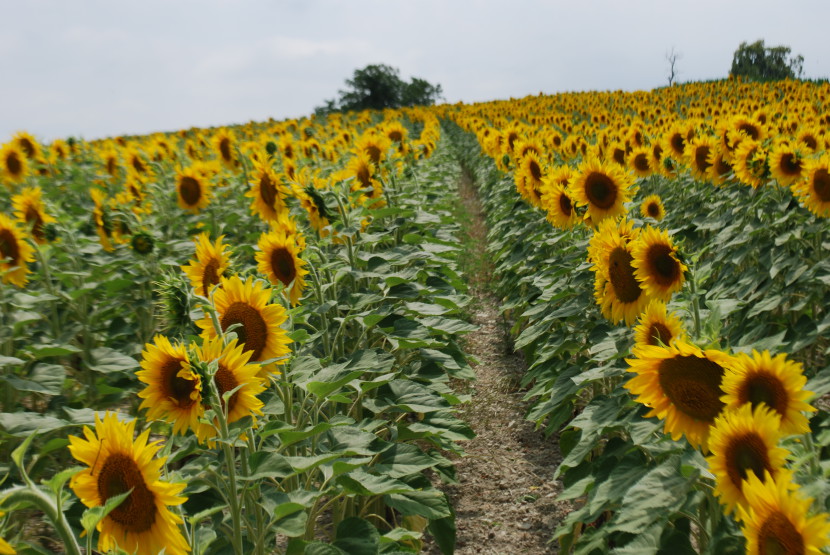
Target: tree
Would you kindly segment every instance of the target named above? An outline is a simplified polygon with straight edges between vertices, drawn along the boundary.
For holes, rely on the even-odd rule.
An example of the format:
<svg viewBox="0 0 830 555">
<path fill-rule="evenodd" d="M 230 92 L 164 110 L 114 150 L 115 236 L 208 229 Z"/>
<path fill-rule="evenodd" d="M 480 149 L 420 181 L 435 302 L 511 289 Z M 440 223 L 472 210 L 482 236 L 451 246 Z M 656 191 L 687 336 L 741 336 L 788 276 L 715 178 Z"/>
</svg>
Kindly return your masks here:
<svg viewBox="0 0 830 555">
<path fill-rule="evenodd" d="M 791 49 L 786 46 L 766 47 L 762 39 L 750 44 L 742 42 L 734 54 L 730 73 L 734 76 L 741 76 L 750 80 L 765 81 L 800 78 L 803 70 L 804 57 L 800 55 L 790 57 Z"/>
<path fill-rule="evenodd" d="M 679 52 L 675 51 L 674 47 L 672 47 L 671 51 L 666 53 L 666 59 L 669 63 L 670 67 L 670 73 L 668 77 L 668 82 L 669 86 L 672 86 L 676 77 L 679 72 L 676 66 L 677 62 L 683 55 Z"/>
<path fill-rule="evenodd" d="M 324 106 L 315 109 L 315 113 L 324 114 L 336 111 L 357 111 L 367 109 L 381 110 L 387 108 L 396 108 L 402 106 L 431 105 L 441 98 L 442 90 L 440 85 L 434 85 L 423 79 L 414 77 L 408 83 L 400 79 L 398 69 L 384 64 L 374 64 L 355 71 L 353 77 L 346 80 L 347 89 L 338 91 L 340 100 L 326 100 Z"/>
</svg>

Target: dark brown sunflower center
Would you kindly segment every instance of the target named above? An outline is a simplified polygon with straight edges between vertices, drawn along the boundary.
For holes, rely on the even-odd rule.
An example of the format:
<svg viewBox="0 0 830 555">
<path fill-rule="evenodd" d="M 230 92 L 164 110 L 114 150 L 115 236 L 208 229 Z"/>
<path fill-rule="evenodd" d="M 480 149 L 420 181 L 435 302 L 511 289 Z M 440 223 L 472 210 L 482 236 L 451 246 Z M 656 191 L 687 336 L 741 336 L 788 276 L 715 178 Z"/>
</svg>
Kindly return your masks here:
<svg viewBox="0 0 830 555">
<path fill-rule="evenodd" d="M 23 165 L 16 151 L 12 151 L 8 153 L 6 160 L 6 164 L 7 170 L 9 174 L 16 177 L 23 173 Z"/>
<path fill-rule="evenodd" d="M 803 142 L 812 150 L 816 149 L 818 145 L 818 141 L 814 136 L 810 135 L 807 135 L 801 138 L 802 143 Z"/>
<path fill-rule="evenodd" d="M 192 206 L 197 205 L 201 198 L 201 187 L 198 180 L 190 176 L 182 176 L 180 180 L 180 191 L 182 198 L 188 206 Z"/>
<path fill-rule="evenodd" d="M 715 162 L 715 170 L 718 176 L 722 176 L 727 174 L 732 171 L 732 167 L 722 156 L 718 156 Z"/>
<path fill-rule="evenodd" d="M 651 324 L 647 334 L 649 345 L 668 345 L 672 338 L 672 333 L 668 327 L 662 323 L 656 322 Z"/>
<path fill-rule="evenodd" d="M 760 480 L 764 480 L 764 471 L 772 471 L 765 443 L 757 433 L 748 433 L 741 436 L 731 438 L 726 449 L 726 459 L 727 473 L 730 480 L 736 488 L 742 489 L 742 482 L 747 479 L 751 470 Z"/>
<path fill-rule="evenodd" d="M 532 179 L 536 182 L 540 181 L 542 177 L 542 173 L 540 165 L 536 161 L 531 159 L 528 165 L 528 169 Z"/>
<path fill-rule="evenodd" d="M 787 516 L 776 510 L 766 518 L 760 529 L 758 539 L 759 555 L 802 555 L 806 552 L 802 534 L 797 530 Z"/>
<path fill-rule="evenodd" d="M 737 126 L 737 130 L 745 132 L 751 139 L 757 140 L 760 134 L 759 129 L 755 125 L 748 123 L 743 123 Z"/>
<path fill-rule="evenodd" d="M 707 359 L 691 355 L 685 356 L 679 355 L 672 358 L 663 360 L 658 367 L 659 382 L 663 391 L 679 411 L 697 420 L 708 422 L 713 422 L 721 411 L 724 405 L 720 398 L 723 394 L 720 386 L 724 370 L 720 365 Z"/>
<path fill-rule="evenodd" d="M 706 145 L 701 145 L 695 148 L 694 156 L 695 160 L 695 164 L 697 168 L 700 172 L 705 172 L 711 165 L 708 160 L 708 158 L 710 151 L 710 147 Z"/>
<path fill-rule="evenodd" d="M 224 394 L 234 389 L 240 385 L 232 371 L 220 363 L 218 370 L 214 376 L 214 382 L 216 385 L 221 400 Z M 232 412 L 235 406 L 239 392 L 237 391 L 232 394 L 228 401 L 227 413 Z M 224 399 L 222 402 L 224 408 Z"/>
<path fill-rule="evenodd" d="M 389 132 L 388 137 L 392 141 L 400 143 L 401 142 L 403 138 L 402 133 L 398 130 L 393 130 Z"/>
<path fill-rule="evenodd" d="M 178 375 L 182 368 L 182 359 L 171 358 L 166 361 L 161 370 L 161 375 L 166 387 L 166 396 L 173 401 L 181 408 L 186 408 L 191 406 L 195 401 L 190 397 L 196 387 L 196 381 L 183 378 Z"/>
<path fill-rule="evenodd" d="M 108 157 L 106 161 L 106 171 L 111 175 L 115 175 L 117 167 L 116 165 L 117 163 L 116 159 L 112 157 Z"/>
<path fill-rule="evenodd" d="M 617 185 L 612 178 L 603 173 L 594 171 L 589 174 L 585 180 L 585 192 L 589 202 L 593 205 L 603 210 L 606 210 L 612 207 L 617 199 L 618 189 Z"/>
<path fill-rule="evenodd" d="M 655 219 L 659 217 L 660 213 L 660 209 L 659 205 L 655 202 L 650 202 L 647 206 L 647 212 L 649 216 Z"/>
<path fill-rule="evenodd" d="M 356 175 L 358 180 L 360 183 L 362 188 L 371 188 L 371 178 L 368 167 L 361 165 L 357 171 Z"/>
<path fill-rule="evenodd" d="M 823 202 L 830 202 L 830 174 L 826 168 L 819 168 L 813 173 L 812 186 L 813 190 L 818 198 Z"/>
<path fill-rule="evenodd" d="M 278 279 L 287 287 L 296 277 L 296 270 L 294 264 L 294 260 L 290 252 L 285 248 L 276 248 L 271 252 L 270 261 L 272 270 Z"/>
<path fill-rule="evenodd" d="M 228 308 L 220 321 L 223 331 L 235 324 L 242 324 L 234 330 L 246 351 L 252 351 L 251 361 L 259 361 L 267 343 L 267 325 L 259 311 L 245 302 L 233 302 Z"/>
<path fill-rule="evenodd" d="M 646 257 L 648 261 L 651 275 L 660 286 L 668 287 L 676 283 L 680 276 L 680 264 L 672 255 L 672 251 L 670 247 L 664 244 L 657 244 L 649 247 Z"/>
<path fill-rule="evenodd" d="M 662 157 L 663 152 L 663 148 L 659 144 L 655 144 L 652 148 L 652 154 L 655 159 L 659 161 Z"/>
<path fill-rule="evenodd" d="M 154 493 L 149 490 L 135 461 L 128 455 L 121 453 L 114 453 L 109 455 L 104 462 L 98 475 L 97 484 L 101 505 L 109 499 L 132 489 L 131 494 L 107 516 L 129 532 L 137 533 L 146 532 L 155 522 L 157 512 Z"/>
<path fill-rule="evenodd" d="M 25 218 L 26 222 L 31 226 L 33 236 L 38 240 L 42 240 L 46 237 L 43 228 L 43 220 L 39 211 L 32 205 L 26 207 Z"/>
<path fill-rule="evenodd" d="M 559 206 L 562 213 L 566 216 L 570 217 L 573 211 L 572 203 L 568 195 L 563 193 L 559 197 Z"/>
<path fill-rule="evenodd" d="M 5 259 L 10 259 L 10 265 L 15 266 L 19 265 L 20 252 L 18 243 L 16 238 L 9 229 L 0 229 L 0 260 Z"/>
<path fill-rule="evenodd" d="M 775 376 L 765 372 L 752 374 L 744 381 L 738 393 L 739 400 L 742 404 L 751 403 L 753 409 L 762 403 L 766 405 L 777 412 L 780 416 L 784 417 L 788 407 L 788 395 L 781 381 Z"/>
<path fill-rule="evenodd" d="M 137 156 L 133 156 L 132 160 L 132 164 L 135 170 L 140 173 L 144 173 L 146 168 L 141 159 Z"/>
<path fill-rule="evenodd" d="M 612 156 L 615 161 L 620 165 L 625 165 L 625 150 L 619 147 L 615 147 Z"/>
<path fill-rule="evenodd" d="M 208 298 L 211 287 L 219 283 L 219 277 L 218 273 L 219 265 L 219 261 L 215 258 L 211 258 L 204 268 L 202 277 L 203 287 L 202 295 Z"/>
<path fill-rule="evenodd" d="M 636 170 L 640 172 L 649 172 L 649 164 L 648 157 L 645 153 L 641 153 L 636 154 L 633 160 L 633 165 Z"/>
<path fill-rule="evenodd" d="M 378 146 L 374 145 L 370 145 L 365 148 L 366 152 L 374 164 L 378 164 L 380 161 L 382 152 Z"/>
<path fill-rule="evenodd" d="M 634 275 L 633 269 L 631 265 L 632 257 L 628 251 L 622 247 L 616 247 L 609 256 L 608 260 L 610 281 L 613 287 L 615 295 L 622 303 L 632 303 L 638 300 L 642 293 L 640 286 Z"/>
<path fill-rule="evenodd" d="M 219 149 L 221 157 L 226 161 L 231 161 L 232 157 L 230 141 L 228 138 L 222 138 L 219 142 Z"/>
<path fill-rule="evenodd" d="M 263 174 L 260 179 L 259 186 L 259 191 L 260 197 L 264 204 L 270 208 L 274 208 L 277 195 L 276 185 L 268 174 Z"/>
<path fill-rule="evenodd" d="M 780 161 L 779 168 L 784 175 L 791 177 L 796 177 L 801 175 L 803 168 L 802 160 L 793 153 L 788 152 L 783 154 Z"/>
<path fill-rule="evenodd" d="M 681 133 L 674 133 L 670 139 L 670 145 L 672 149 L 676 154 L 680 155 L 684 152 L 685 146 L 685 139 Z"/>
<path fill-rule="evenodd" d="M 33 143 L 27 138 L 24 137 L 20 139 L 18 144 L 23 151 L 27 158 L 33 158 L 35 154 L 35 147 Z"/>
</svg>

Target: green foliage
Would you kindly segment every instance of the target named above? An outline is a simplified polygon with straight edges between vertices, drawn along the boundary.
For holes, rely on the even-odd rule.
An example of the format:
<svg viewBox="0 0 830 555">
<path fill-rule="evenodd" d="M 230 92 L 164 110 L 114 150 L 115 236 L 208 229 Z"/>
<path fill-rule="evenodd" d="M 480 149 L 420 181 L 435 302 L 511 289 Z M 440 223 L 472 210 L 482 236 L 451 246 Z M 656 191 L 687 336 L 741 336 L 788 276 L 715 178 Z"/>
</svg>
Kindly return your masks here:
<svg viewBox="0 0 830 555">
<path fill-rule="evenodd" d="M 319 107 L 314 111 L 320 115 L 336 111 L 359 111 L 368 109 L 379 110 L 404 106 L 428 106 L 434 104 L 442 95 L 441 84 L 434 85 L 423 79 L 414 77 L 408 83 L 400 78 L 398 69 L 384 64 L 371 64 L 362 69 L 355 70 L 353 77 L 346 80 L 347 89 L 339 91 L 339 100 L 327 100 L 323 107 Z"/>
<path fill-rule="evenodd" d="M 802 73 L 804 58 L 800 55 L 790 57 L 791 49 L 786 46 L 766 47 L 762 39 L 750 44 L 742 42 L 734 53 L 730 73 L 734 76 L 739 76 L 754 81 L 768 81 L 800 78 Z"/>
</svg>

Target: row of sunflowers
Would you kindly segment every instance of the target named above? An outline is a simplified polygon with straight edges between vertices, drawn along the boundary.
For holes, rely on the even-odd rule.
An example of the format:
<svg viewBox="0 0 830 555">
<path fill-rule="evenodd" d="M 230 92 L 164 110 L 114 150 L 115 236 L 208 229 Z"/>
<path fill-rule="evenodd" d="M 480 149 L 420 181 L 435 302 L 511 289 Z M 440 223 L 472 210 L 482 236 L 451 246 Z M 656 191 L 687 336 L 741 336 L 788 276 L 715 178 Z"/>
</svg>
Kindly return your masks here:
<svg viewBox="0 0 830 555">
<path fill-rule="evenodd" d="M 358 544 L 368 553 L 417 552 L 427 531 L 445 553 L 453 550 L 454 518 L 447 498 L 424 473 L 454 481 L 453 464 L 446 458 L 473 434 L 452 408 L 463 401 L 449 383 L 473 377 L 458 339 L 473 328 L 461 319 L 468 301 L 456 265 L 457 247 L 450 192 L 457 173 L 447 153 L 436 153 L 441 133 L 438 117 L 420 108 L 304 119 L 90 141 L 58 139 L 47 146 L 21 131 L 0 152 L 0 382 L 0 476 L 0 553 L 49 551 L 85 552 L 176 553 L 345 553 Z"/>
<path fill-rule="evenodd" d="M 559 499 L 574 499 L 575 509 L 554 534 L 562 549 L 576 552 L 671 553 L 816 553 L 830 545 L 827 476 L 828 423 L 825 398 L 830 374 L 826 297 L 830 276 L 826 255 L 830 239 L 826 219 L 830 214 L 830 107 L 826 103 L 830 85 L 786 81 L 759 85 L 730 80 L 642 92 L 572 93 L 466 106 L 447 112 L 456 127 L 448 130 L 482 191 L 491 227 L 491 245 L 505 311 L 515 320 L 516 346 L 525 352 L 530 366 L 524 382 L 534 403 L 529 416 L 558 436 L 564 459 L 555 471 L 566 487 Z"/>
</svg>

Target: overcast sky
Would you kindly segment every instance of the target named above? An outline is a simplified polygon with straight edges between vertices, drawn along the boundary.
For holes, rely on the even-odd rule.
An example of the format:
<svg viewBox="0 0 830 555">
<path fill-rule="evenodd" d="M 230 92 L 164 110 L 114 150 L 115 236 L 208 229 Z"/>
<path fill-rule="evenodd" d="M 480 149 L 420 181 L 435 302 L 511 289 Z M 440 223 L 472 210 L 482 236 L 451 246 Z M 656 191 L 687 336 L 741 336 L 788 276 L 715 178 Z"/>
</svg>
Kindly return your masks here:
<svg viewBox="0 0 830 555">
<path fill-rule="evenodd" d="M 92 138 L 308 115 L 327 98 L 334 98 L 355 69 L 377 62 L 397 67 L 404 79 L 416 76 L 442 85 L 447 102 L 470 102 L 576 90 L 646 90 L 666 84 L 668 65 L 664 55 L 673 47 L 682 54 L 678 64 L 680 81 L 726 77 L 735 48 L 743 41 L 765 40 L 768 46 L 786 45 L 804 56 L 805 77 L 830 77 L 830 1 L 700 0 L 681 2 L 666 0 L 467 1 L 455 0 L 295 0 L 146 0 L 127 2 L 116 0 L 0 0 L 0 143 L 7 141 L 16 130 L 27 130 L 43 141 L 72 135 Z"/>
</svg>

